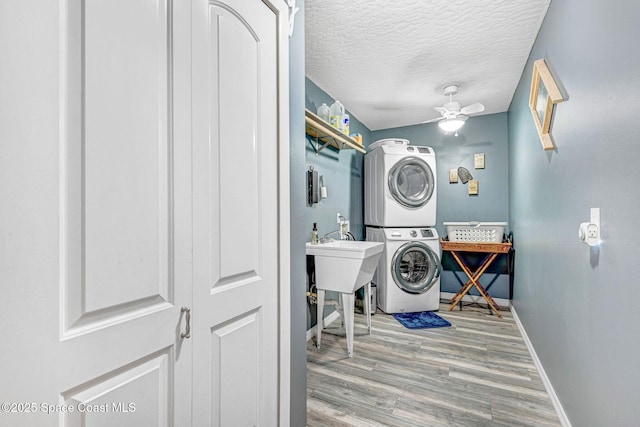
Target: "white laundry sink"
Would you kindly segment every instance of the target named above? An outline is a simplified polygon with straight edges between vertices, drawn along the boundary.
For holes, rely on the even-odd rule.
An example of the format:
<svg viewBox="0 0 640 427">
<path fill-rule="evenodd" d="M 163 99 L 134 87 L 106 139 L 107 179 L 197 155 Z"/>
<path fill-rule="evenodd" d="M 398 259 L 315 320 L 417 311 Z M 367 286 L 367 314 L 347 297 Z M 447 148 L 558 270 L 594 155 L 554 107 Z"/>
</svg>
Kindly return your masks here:
<svg viewBox="0 0 640 427">
<path fill-rule="evenodd" d="M 383 250 L 384 244 L 377 242 L 340 240 L 331 242 L 314 245 L 307 243 L 306 248 L 306 254 L 315 256 L 315 265 L 316 285 L 317 289 L 327 290 L 345 293 L 351 293 L 370 282 L 372 278 Z"/>
</svg>

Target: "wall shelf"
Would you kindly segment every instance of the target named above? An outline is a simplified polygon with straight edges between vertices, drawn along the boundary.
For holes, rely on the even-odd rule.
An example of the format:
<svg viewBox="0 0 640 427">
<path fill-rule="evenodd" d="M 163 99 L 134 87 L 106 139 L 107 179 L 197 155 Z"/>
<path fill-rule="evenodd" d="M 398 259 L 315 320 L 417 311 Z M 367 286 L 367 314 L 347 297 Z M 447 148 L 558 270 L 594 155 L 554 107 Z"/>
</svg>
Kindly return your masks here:
<svg viewBox="0 0 640 427">
<path fill-rule="evenodd" d="M 366 151 L 363 146 L 359 144 L 352 138 L 342 133 L 338 130 L 334 128 L 308 109 L 305 109 L 305 122 L 306 134 L 316 139 L 316 145 L 314 148 L 317 154 L 329 145 L 339 150 L 348 149 L 354 149 L 364 154 Z M 321 143 L 322 145 L 319 149 L 318 146 Z"/>
</svg>

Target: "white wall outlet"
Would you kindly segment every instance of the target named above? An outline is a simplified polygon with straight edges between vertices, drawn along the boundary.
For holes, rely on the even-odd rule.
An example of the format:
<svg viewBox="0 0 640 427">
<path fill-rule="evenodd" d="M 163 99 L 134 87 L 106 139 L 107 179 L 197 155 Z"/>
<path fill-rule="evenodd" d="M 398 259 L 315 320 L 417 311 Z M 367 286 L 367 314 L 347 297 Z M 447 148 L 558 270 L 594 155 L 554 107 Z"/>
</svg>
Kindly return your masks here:
<svg viewBox="0 0 640 427">
<path fill-rule="evenodd" d="M 349 232 L 350 231 L 349 222 L 350 221 L 343 221 L 341 224 L 341 234 L 345 234 Z"/>
<path fill-rule="evenodd" d="M 341 222 L 341 215 L 338 211 L 337 216 L 337 223 L 340 224 Z"/>
<path fill-rule="evenodd" d="M 600 241 L 600 208 L 591 208 L 590 222 L 585 222 L 580 224 L 579 231 L 579 239 L 590 246 L 596 246 Z"/>
</svg>

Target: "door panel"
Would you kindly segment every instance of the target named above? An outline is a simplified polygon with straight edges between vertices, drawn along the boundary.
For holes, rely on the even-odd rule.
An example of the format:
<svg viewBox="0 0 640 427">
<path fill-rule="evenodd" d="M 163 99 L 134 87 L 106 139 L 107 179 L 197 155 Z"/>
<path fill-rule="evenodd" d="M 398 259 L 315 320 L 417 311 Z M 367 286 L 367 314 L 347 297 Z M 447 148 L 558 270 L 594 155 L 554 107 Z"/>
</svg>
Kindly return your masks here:
<svg viewBox="0 0 640 427">
<path fill-rule="evenodd" d="M 200 374 L 194 378 L 194 424 L 199 425 L 277 425 L 278 326 L 277 319 L 278 274 L 277 193 L 277 150 L 278 146 L 276 20 L 275 13 L 260 0 L 244 1 L 237 0 L 205 2 L 201 0 L 198 7 L 201 12 L 194 15 L 194 307 L 198 317 L 194 325 L 194 370 Z"/>
<path fill-rule="evenodd" d="M 259 388 L 260 350 L 258 346 L 260 339 L 259 333 L 262 328 L 259 313 L 251 312 L 236 319 L 220 325 L 212 330 L 211 343 L 211 354 L 215 356 L 211 360 L 213 414 L 219 414 L 219 421 L 221 426 L 233 425 L 252 426 L 260 425 L 258 403 L 253 396 Z"/>
<path fill-rule="evenodd" d="M 258 223 L 255 218 L 260 215 L 258 170 L 260 149 L 257 128 L 260 67 L 258 42 L 256 35 L 248 25 L 236 12 L 214 3 L 209 9 L 209 19 L 212 25 L 210 44 L 212 49 L 219 49 L 217 54 L 211 55 L 211 66 L 217 68 L 218 76 L 212 75 L 211 85 L 217 84 L 218 93 L 211 93 L 211 102 L 217 104 L 211 111 L 210 121 L 212 133 L 211 141 L 214 147 L 211 166 L 220 173 L 214 178 L 212 184 L 221 188 L 218 201 L 220 218 L 213 231 L 220 236 L 220 264 L 219 276 L 222 283 L 232 283 L 240 276 L 255 276 L 258 270 L 259 256 Z"/>
<path fill-rule="evenodd" d="M 173 355 L 169 349 L 143 359 L 115 372 L 107 374 L 98 380 L 82 386 L 63 394 L 64 404 L 80 409 L 68 415 L 67 420 L 67 426 L 99 426 L 110 427 L 115 425 L 136 427 L 146 425 L 151 425 L 160 427 L 173 425 L 171 418 L 172 392 L 170 388 L 172 384 L 170 367 L 172 363 Z"/>
<path fill-rule="evenodd" d="M 48 414 L 41 410 L 29 413 L 0 413 L 0 425 L 101 425 L 185 425 L 191 418 L 191 349 L 180 336 L 186 325 L 180 306 L 191 304 L 191 268 L 190 1 L 62 0 L 58 2 L 37 1 L 9 3 L 1 17 L 4 29 L 10 16 L 31 16 L 38 24 L 34 28 L 9 25 L 18 47 L 37 41 L 38 49 L 21 49 L 33 64 L 46 63 L 47 67 L 32 73 L 32 65 L 23 63 L 22 73 L 13 77 L 16 85 L 28 87 L 40 80 L 39 90 L 25 91 L 5 99 L 17 111 L 28 111 L 36 105 L 43 105 L 28 127 L 21 121 L 9 125 L 14 143 L 3 146 L 3 167 L 12 163 L 29 172 L 21 180 L 0 180 L 1 194 L 19 193 L 28 203 L 9 203 L 3 213 L 6 226 L 0 237 L 15 235 L 10 251 L 15 269 L 0 268 L 1 280 L 9 290 L 2 306 L 2 324 L 11 329 L 6 335 L 6 351 L 0 351 L 0 381 L 16 385 L 6 389 L 5 399 L 49 405 L 73 405 L 74 411 Z M 84 412 L 78 404 L 109 405 L 109 412 Z M 56 76 L 43 83 L 39 74 Z M 129 403 L 135 404 L 136 412 L 127 412 Z M 54 2 L 59 10 L 47 9 Z"/>
<path fill-rule="evenodd" d="M 61 184 L 62 236 L 65 336 L 71 336 L 80 326 L 85 333 L 89 326 L 103 327 L 137 311 L 167 308 L 174 293 L 171 273 L 172 193 L 173 172 L 170 158 L 174 143 L 169 132 L 173 118 L 169 96 L 172 91 L 171 70 L 172 44 L 169 39 L 172 12 L 165 2 L 94 1 L 69 0 L 63 28 L 62 67 L 66 71 L 62 93 L 63 109 Z"/>
<path fill-rule="evenodd" d="M 61 401 L 76 406 L 76 412 L 62 414 L 63 425 L 102 425 L 172 425 L 178 420 L 190 419 L 190 349 L 179 334 L 187 325 L 181 306 L 191 306 L 190 250 L 191 246 L 191 217 L 189 97 L 190 61 L 190 10 L 188 1 L 67 0 L 63 2 L 61 26 L 61 89 L 60 236 L 61 340 L 56 352 L 61 372 L 55 387 Z M 99 408 L 110 408 L 107 412 L 82 412 L 80 403 Z"/>
</svg>

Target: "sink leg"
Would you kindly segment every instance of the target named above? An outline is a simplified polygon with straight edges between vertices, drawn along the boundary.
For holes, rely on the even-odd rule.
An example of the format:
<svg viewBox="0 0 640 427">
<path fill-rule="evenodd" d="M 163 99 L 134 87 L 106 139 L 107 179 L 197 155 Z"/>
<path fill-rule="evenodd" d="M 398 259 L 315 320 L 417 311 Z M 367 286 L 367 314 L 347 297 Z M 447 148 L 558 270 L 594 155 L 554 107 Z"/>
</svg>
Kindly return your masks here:
<svg viewBox="0 0 640 427">
<path fill-rule="evenodd" d="M 343 316 L 344 316 L 345 328 L 347 339 L 347 352 L 349 357 L 353 357 L 353 350 L 354 328 L 354 293 L 341 293 L 342 298 Z"/>
<path fill-rule="evenodd" d="M 324 317 L 324 309 L 325 291 L 318 289 L 317 292 L 317 322 L 316 329 L 317 327 L 316 338 L 316 345 L 319 350 L 321 343 L 321 336 L 323 327 Z"/>
<path fill-rule="evenodd" d="M 371 316 L 372 312 L 371 301 L 371 282 L 369 282 L 365 287 L 365 302 L 364 307 L 365 307 L 367 323 L 368 333 L 371 334 Z"/>
<path fill-rule="evenodd" d="M 339 313 L 340 314 L 341 328 L 345 329 L 345 319 L 344 308 L 343 293 L 339 293 L 339 306 L 341 307 L 336 307 L 336 309 Z"/>
</svg>

